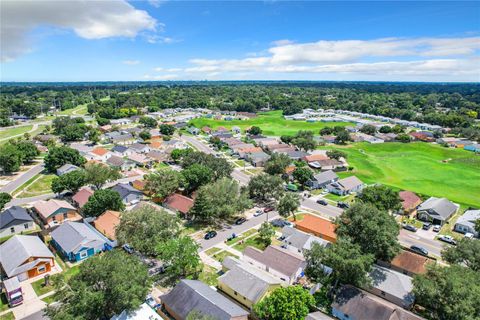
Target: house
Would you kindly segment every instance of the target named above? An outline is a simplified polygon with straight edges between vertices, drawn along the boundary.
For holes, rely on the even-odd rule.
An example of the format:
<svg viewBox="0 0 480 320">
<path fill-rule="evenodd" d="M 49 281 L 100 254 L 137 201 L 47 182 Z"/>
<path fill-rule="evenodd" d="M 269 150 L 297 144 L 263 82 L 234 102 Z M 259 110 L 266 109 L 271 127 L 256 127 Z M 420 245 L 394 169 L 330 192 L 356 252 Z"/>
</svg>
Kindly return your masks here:
<svg viewBox="0 0 480 320">
<path fill-rule="evenodd" d="M 278 139 L 274 138 L 260 138 L 258 139 L 254 139 L 255 142 L 258 146 L 263 147 L 267 147 L 270 145 L 276 145 L 279 143 Z"/>
<path fill-rule="evenodd" d="M 327 160 L 329 159 L 326 155 L 322 154 L 313 154 L 311 155 L 307 155 L 303 157 L 303 160 L 307 162 L 308 163 L 323 160 Z"/>
<path fill-rule="evenodd" d="M 64 164 L 64 165 L 57 169 L 56 174 L 59 176 L 61 176 L 67 173 L 78 170 L 79 168 L 80 167 L 70 164 Z"/>
<path fill-rule="evenodd" d="M 197 135 L 201 132 L 200 131 L 198 128 L 191 126 L 186 129 L 190 134 Z"/>
<path fill-rule="evenodd" d="M 326 159 L 324 160 L 319 160 L 311 162 L 308 163 L 310 167 L 314 168 L 315 169 L 320 169 L 323 171 L 329 170 L 333 170 L 344 167 L 344 163 L 338 160 L 334 159 Z"/>
<path fill-rule="evenodd" d="M 203 132 L 207 134 L 211 134 L 212 133 L 212 129 L 210 127 L 206 126 L 205 125 L 202 129 Z"/>
<path fill-rule="evenodd" d="M 426 142 L 434 142 L 435 140 L 436 139 L 432 136 L 431 136 L 425 132 L 412 132 L 408 134 L 415 140 Z"/>
<path fill-rule="evenodd" d="M 466 233 L 470 233 L 474 235 L 475 237 L 479 237 L 480 233 L 480 230 L 476 230 L 475 227 L 475 222 L 480 219 L 480 210 L 466 210 L 463 215 L 458 218 L 454 228 L 455 231 L 465 234 Z"/>
<path fill-rule="evenodd" d="M 464 150 L 470 151 L 478 153 L 480 153 L 480 144 L 469 144 L 471 145 L 466 145 L 464 146 Z"/>
<path fill-rule="evenodd" d="M 129 160 L 129 161 L 139 166 L 143 166 L 148 167 L 152 165 L 152 160 L 150 159 L 145 155 L 141 153 L 133 152 L 126 158 Z"/>
<path fill-rule="evenodd" d="M 51 268 L 55 265 L 54 256 L 38 236 L 16 235 L 0 245 L 0 263 L 2 271 L 8 278 L 17 277 L 18 281 L 23 281 L 51 271 Z"/>
<path fill-rule="evenodd" d="M 60 224 L 67 220 L 70 221 L 77 221 L 83 219 L 77 212 L 75 208 L 69 203 L 63 200 L 51 199 L 46 201 L 42 200 L 35 202 L 33 208 L 45 226 L 49 226 L 49 227 Z"/>
<path fill-rule="evenodd" d="M 281 247 L 296 253 L 303 254 L 304 250 L 310 250 L 314 242 L 322 246 L 326 247 L 330 245 L 330 242 L 328 241 L 312 235 L 301 231 L 289 226 L 285 226 L 282 230 L 282 234 L 281 238 L 283 243 Z"/>
<path fill-rule="evenodd" d="M 176 320 L 185 320 L 190 312 L 195 311 L 199 312 L 204 315 L 209 316 L 217 320 L 247 320 L 249 313 L 238 305 L 204 283 L 197 280 L 189 280 L 183 279 L 167 294 L 161 297 L 162 303 L 162 307 L 169 316 Z"/>
<path fill-rule="evenodd" d="M 147 182 L 148 181 L 138 179 L 131 182 L 132 187 L 138 190 L 143 192 L 145 189 Z"/>
<path fill-rule="evenodd" d="M 313 235 L 330 242 L 335 243 L 337 237 L 335 231 L 336 227 L 334 223 L 329 220 L 316 216 L 308 214 L 303 216 L 303 220 L 298 221 L 295 223 L 295 227 L 300 230 Z"/>
<path fill-rule="evenodd" d="M 297 279 L 303 275 L 303 272 L 306 265 L 305 259 L 301 255 L 293 253 L 286 249 L 280 247 L 269 245 L 263 252 L 251 246 L 246 247 L 244 251 L 242 260 L 260 269 L 268 272 L 277 277 L 281 280 L 288 284 L 293 284 Z"/>
<path fill-rule="evenodd" d="M 277 154 L 278 153 L 286 154 L 291 160 L 299 160 L 309 154 L 303 151 L 293 150 L 283 150 L 282 148 L 280 152 L 280 150 L 276 150 Z"/>
<path fill-rule="evenodd" d="M 332 315 L 338 319 L 343 320 L 405 320 L 421 320 L 424 319 L 396 305 L 375 297 L 368 293 L 349 285 L 345 285 L 338 290 L 332 304 Z"/>
<path fill-rule="evenodd" d="M 128 312 L 124 310 L 121 314 L 117 316 L 113 316 L 110 320 L 162 320 L 162 317 L 153 309 L 146 303 L 142 303 L 139 308 L 133 311 Z"/>
<path fill-rule="evenodd" d="M 149 146 L 152 152 L 153 151 L 158 151 L 162 149 L 163 140 L 159 139 L 154 139 L 156 140 L 151 140 Z"/>
<path fill-rule="evenodd" d="M 118 144 L 128 145 L 133 143 L 135 142 L 135 138 L 129 133 L 118 133 L 117 131 L 117 134 L 108 139 L 111 143 Z"/>
<path fill-rule="evenodd" d="M 138 203 L 143 197 L 143 193 L 140 191 L 134 188 L 129 184 L 123 183 L 118 183 L 118 184 L 112 187 L 111 190 L 118 192 L 121 198 L 123 203 L 127 205 L 132 204 Z"/>
<path fill-rule="evenodd" d="M 359 179 L 355 176 L 349 176 L 351 177 L 344 178 L 332 183 L 327 185 L 327 190 L 331 193 L 343 196 L 349 194 L 353 192 L 358 192 L 362 190 L 364 186 L 364 183 Z"/>
<path fill-rule="evenodd" d="M 33 230 L 35 230 L 36 227 L 31 216 L 30 216 L 25 208 L 17 206 L 13 206 L 0 213 L 0 238 L 8 237 L 8 236 Z"/>
<path fill-rule="evenodd" d="M 316 312 L 309 313 L 305 319 L 306 320 L 335 320 L 335 318 L 333 318 L 326 314 L 320 311 L 316 311 Z"/>
<path fill-rule="evenodd" d="M 401 273 L 412 277 L 417 274 L 422 274 L 426 272 L 426 266 L 430 263 L 434 263 L 434 260 L 424 256 L 415 253 L 410 251 L 403 250 L 389 262 L 381 261 L 377 261 L 377 264 L 381 266 L 386 267 Z"/>
<path fill-rule="evenodd" d="M 249 153 L 257 153 L 262 152 L 262 149 L 260 147 L 256 147 L 252 146 L 254 147 L 249 147 L 237 149 L 237 152 L 240 159 L 246 158 L 244 157 Z"/>
<path fill-rule="evenodd" d="M 98 148 L 95 148 L 89 153 L 84 156 L 89 160 L 95 160 L 99 161 L 104 162 L 112 155 L 107 149 L 100 147 L 96 147 Z"/>
<path fill-rule="evenodd" d="M 167 161 L 169 157 L 167 153 L 157 150 L 151 150 L 147 155 L 147 157 L 157 162 Z"/>
<path fill-rule="evenodd" d="M 120 212 L 116 211 L 108 210 L 103 213 L 95 220 L 93 222 L 95 229 L 111 240 L 116 240 L 116 228 L 120 223 Z"/>
<path fill-rule="evenodd" d="M 117 169 L 121 171 L 126 171 L 130 170 L 135 167 L 135 163 L 131 162 L 133 161 L 126 160 L 118 156 L 114 155 L 112 155 L 108 160 L 107 158 L 106 164 L 107 164 L 113 168 Z"/>
<path fill-rule="evenodd" d="M 422 200 L 421 198 L 417 196 L 414 192 L 408 191 L 399 191 L 399 196 L 401 200 L 403 213 L 410 215 L 412 214 L 415 215 L 416 213 L 416 208 L 421 204 Z"/>
<path fill-rule="evenodd" d="M 408 309 L 413 305 L 415 299 L 412 293 L 413 288 L 412 279 L 411 277 L 402 273 L 383 267 L 373 264 L 372 269 L 369 273 L 369 276 L 372 281 L 371 285 L 365 290 L 371 293 L 395 304 L 403 308 Z"/>
<path fill-rule="evenodd" d="M 177 193 L 173 193 L 167 197 L 163 203 L 163 206 L 175 212 L 179 212 L 186 216 L 191 208 L 192 208 L 194 204 L 194 200 L 190 198 L 183 195 Z"/>
<path fill-rule="evenodd" d="M 241 131 L 240 127 L 236 126 L 233 126 L 231 131 L 235 134 L 240 134 L 241 132 Z"/>
<path fill-rule="evenodd" d="M 134 152 L 131 153 L 147 153 L 151 150 L 149 146 L 150 145 L 138 143 L 134 143 L 128 148 L 130 149 Z"/>
<path fill-rule="evenodd" d="M 115 145 L 111 150 L 114 154 L 120 157 L 125 157 L 131 154 L 132 150 L 131 151 L 128 147 L 121 145 Z"/>
<path fill-rule="evenodd" d="M 21 285 L 17 277 L 14 277 L 9 279 L 5 279 L 3 282 L 3 286 L 5 294 L 5 296 L 9 306 L 12 307 L 19 305 L 23 303 L 23 294 L 22 290 Z"/>
<path fill-rule="evenodd" d="M 421 204 L 417 209 L 417 218 L 421 220 L 431 222 L 435 225 L 442 225 L 453 215 L 458 211 L 459 205 L 453 203 L 445 198 L 441 198 L 431 197 Z"/>
<path fill-rule="evenodd" d="M 122 118 L 120 119 L 114 119 L 110 120 L 110 124 L 113 125 L 119 125 L 117 126 L 126 125 L 132 123 L 132 120 L 126 118 Z"/>
<path fill-rule="evenodd" d="M 81 189 L 72 197 L 72 199 L 74 203 L 78 208 L 82 208 L 88 201 L 88 200 L 93 194 L 94 193 L 92 189 L 88 187 L 85 187 Z"/>
<path fill-rule="evenodd" d="M 85 259 L 95 254 L 105 250 L 107 244 L 104 238 L 85 223 L 68 221 L 57 228 L 51 233 L 52 241 L 52 245 L 63 254 L 63 256 L 72 262 L 77 262 Z"/>
<path fill-rule="evenodd" d="M 329 184 L 336 182 L 339 178 L 337 174 L 333 171 L 332 170 L 328 170 L 320 173 L 319 174 L 315 174 L 311 180 L 307 181 L 306 185 L 313 189 L 319 189 L 323 188 Z"/>
<path fill-rule="evenodd" d="M 248 153 L 245 154 L 245 159 L 250 162 L 251 162 L 253 166 L 258 167 L 263 167 L 270 157 L 268 154 L 262 151 L 258 152 Z"/>
<path fill-rule="evenodd" d="M 282 281 L 265 271 L 256 268 L 243 261 L 241 261 L 232 257 L 226 257 L 222 264 L 226 272 L 218 278 L 218 288 L 228 296 L 242 305 L 250 309 L 257 303 L 270 294 L 274 290 L 282 286 Z"/>
</svg>

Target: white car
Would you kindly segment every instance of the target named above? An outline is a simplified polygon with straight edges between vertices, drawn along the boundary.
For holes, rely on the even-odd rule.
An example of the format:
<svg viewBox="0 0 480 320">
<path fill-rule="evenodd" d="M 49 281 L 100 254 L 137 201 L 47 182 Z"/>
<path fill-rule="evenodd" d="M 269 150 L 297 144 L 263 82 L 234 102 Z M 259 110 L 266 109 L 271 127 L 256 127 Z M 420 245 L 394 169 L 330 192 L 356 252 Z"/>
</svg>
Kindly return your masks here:
<svg viewBox="0 0 480 320">
<path fill-rule="evenodd" d="M 474 238 L 474 234 L 470 233 L 465 233 L 464 237 L 466 238 L 473 239 Z"/>
<path fill-rule="evenodd" d="M 264 212 L 262 210 L 258 210 L 252 215 L 255 217 L 257 217 L 263 214 Z"/>
<path fill-rule="evenodd" d="M 448 235 L 440 235 L 439 238 L 439 240 L 446 242 L 453 245 L 456 245 L 456 240 L 452 237 Z"/>
</svg>

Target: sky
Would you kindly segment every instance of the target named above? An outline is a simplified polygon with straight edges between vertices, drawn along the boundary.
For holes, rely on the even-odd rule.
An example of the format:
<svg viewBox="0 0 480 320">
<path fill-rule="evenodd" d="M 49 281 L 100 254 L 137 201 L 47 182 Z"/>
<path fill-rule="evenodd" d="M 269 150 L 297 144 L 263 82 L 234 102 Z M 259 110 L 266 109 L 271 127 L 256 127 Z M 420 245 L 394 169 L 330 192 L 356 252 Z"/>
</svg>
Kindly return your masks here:
<svg viewBox="0 0 480 320">
<path fill-rule="evenodd" d="M 137 81 L 190 80 L 282 80 L 391 81 L 480 82 L 480 2 L 374 1 L 193 1 L 55 0 L 2 0 L 0 4 L 1 24 L 1 53 L 0 76 L 2 81 Z"/>
</svg>

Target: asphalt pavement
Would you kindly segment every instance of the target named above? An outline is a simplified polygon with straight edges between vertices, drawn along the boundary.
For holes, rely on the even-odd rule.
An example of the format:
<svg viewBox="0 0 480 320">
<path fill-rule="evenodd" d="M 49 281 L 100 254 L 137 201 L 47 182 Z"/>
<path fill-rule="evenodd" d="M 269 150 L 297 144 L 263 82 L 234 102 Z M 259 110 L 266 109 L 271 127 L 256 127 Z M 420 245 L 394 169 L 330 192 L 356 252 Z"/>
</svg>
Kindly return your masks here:
<svg viewBox="0 0 480 320">
<path fill-rule="evenodd" d="M 417 233 L 413 232 L 403 229 L 401 229 L 398 239 L 401 244 L 406 247 L 410 247 L 411 245 L 415 245 L 420 246 L 426 249 L 429 253 L 439 257 L 441 256 L 441 252 L 445 246 L 449 246 L 442 242 L 435 240 L 420 237 Z"/>
<path fill-rule="evenodd" d="M 301 201 L 301 207 L 317 212 L 330 218 L 335 218 L 341 215 L 341 214 L 344 210 L 340 208 L 333 206 L 329 204 L 326 206 L 316 203 L 316 200 L 311 198 L 306 198 Z"/>
<path fill-rule="evenodd" d="M 44 164 L 42 163 L 31 168 L 31 169 L 24 173 L 13 181 L 4 186 L 0 189 L 0 192 L 3 192 L 10 193 L 14 191 L 19 187 L 30 179 L 44 170 Z"/>
</svg>

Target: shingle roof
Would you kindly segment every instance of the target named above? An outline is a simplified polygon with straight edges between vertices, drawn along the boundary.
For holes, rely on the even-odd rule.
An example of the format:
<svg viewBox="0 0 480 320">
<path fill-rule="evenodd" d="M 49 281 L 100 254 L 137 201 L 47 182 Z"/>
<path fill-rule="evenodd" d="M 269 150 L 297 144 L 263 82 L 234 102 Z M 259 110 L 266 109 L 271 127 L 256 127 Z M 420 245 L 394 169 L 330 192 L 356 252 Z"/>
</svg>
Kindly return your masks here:
<svg viewBox="0 0 480 320">
<path fill-rule="evenodd" d="M 407 305 L 409 305 L 414 302 L 414 298 L 411 292 L 413 289 L 412 278 L 408 276 L 393 270 L 388 269 L 380 266 L 374 265 L 368 276 L 372 279 L 372 287 L 373 287 L 389 294 L 405 301 Z"/>
<path fill-rule="evenodd" d="M 30 216 L 25 208 L 17 206 L 13 206 L 0 213 L 0 229 L 3 229 L 19 223 L 22 223 L 26 221 L 33 221 L 33 218 Z"/>
<path fill-rule="evenodd" d="M 90 189 L 90 188 L 86 187 L 78 191 L 72 198 L 78 205 L 80 208 L 84 206 L 87 202 L 90 197 L 91 196 L 92 196 L 94 192 Z"/>
<path fill-rule="evenodd" d="M 106 163 L 115 167 L 121 167 L 125 162 L 125 160 L 123 158 L 113 155 L 108 159 L 107 159 Z"/>
<path fill-rule="evenodd" d="M 408 191 L 399 191 L 399 196 L 402 201 L 402 206 L 404 210 L 409 210 L 413 209 L 418 206 L 421 202 L 421 198 L 417 196 L 414 192 Z"/>
<path fill-rule="evenodd" d="M 189 209 L 190 210 L 192 206 L 193 208 L 194 200 L 185 196 L 175 193 L 169 196 L 165 199 L 164 204 L 184 214 L 188 213 Z"/>
<path fill-rule="evenodd" d="M 51 234 L 53 240 L 58 244 L 68 253 L 72 252 L 75 253 L 83 247 L 97 247 L 105 242 L 100 236 L 83 223 L 67 221 L 54 230 Z"/>
<path fill-rule="evenodd" d="M 131 185 L 127 184 L 120 183 L 111 188 L 111 189 L 119 193 L 120 197 L 123 199 L 127 196 L 132 193 L 138 194 L 142 194 L 142 192 L 132 187 Z"/>
<path fill-rule="evenodd" d="M 246 316 L 250 313 L 245 310 L 204 283 L 196 280 L 187 280 L 183 279 L 170 292 L 162 297 L 162 301 L 171 310 L 182 319 L 185 319 L 190 312 L 196 310 L 206 315 L 210 315 L 219 320 L 229 320 L 233 317 L 239 317 Z"/>
<path fill-rule="evenodd" d="M 308 232 L 309 231 L 322 235 L 328 236 L 328 237 L 336 239 L 336 235 L 335 231 L 336 227 L 334 223 L 326 219 L 315 216 L 309 214 L 305 214 L 302 220 L 296 222 L 296 225 Z"/>
<path fill-rule="evenodd" d="M 34 207 L 41 216 L 46 219 L 47 218 L 59 209 L 63 208 L 71 210 L 75 210 L 75 208 L 69 203 L 63 200 L 51 199 L 47 201 L 42 200 L 38 201 L 34 204 Z"/>
<path fill-rule="evenodd" d="M 419 206 L 418 211 L 425 211 L 432 215 L 435 215 L 437 219 L 445 220 L 449 218 L 458 208 L 454 203 L 445 198 L 441 198 L 431 197 Z"/>
<path fill-rule="evenodd" d="M 322 184 L 333 180 L 338 179 L 338 175 L 333 171 L 331 170 L 327 170 L 329 171 L 322 172 L 318 174 L 314 175 L 314 179 L 320 184 Z"/>
<path fill-rule="evenodd" d="M 128 147 L 124 146 L 117 145 L 115 146 L 111 149 L 111 151 L 121 153 L 126 152 L 124 151 L 128 150 Z"/>
<path fill-rule="evenodd" d="M 109 152 L 107 149 L 100 147 L 98 147 L 94 149 L 90 152 L 92 153 L 99 156 L 102 156 Z"/>
<path fill-rule="evenodd" d="M 276 270 L 287 276 L 292 277 L 295 275 L 299 268 L 301 268 L 305 265 L 305 261 L 303 257 L 299 255 L 292 253 L 285 249 L 279 247 L 273 246 L 268 246 L 263 252 L 255 248 L 248 246 L 244 251 L 244 255 L 253 259 L 267 266 L 272 269 Z"/>
<path fill-rule="evenodd" d="M 79 169 L 79 167 L 68 163 L 69 164 L 65 164 L 59 168 L 57 170 L 58 173 L 62 174 L 66 172 L 75 170 Z"/>
<path fill-rule="evenodd" d="M 120 212 L 116 211 L 108 210 L 102 214 L 93 222 L 96 229 L 109 238 L 109 239 L 114 240 L 116 239 L 116 228 L 120 222 Z"/>
<path fill-rule="evenodd" d="M 398 268 L 403 269 L 409 272 L 416 274 L 420 274 L 425 272 L 427 263 L 430 261 L 429 258 L 407 251 L 403 250 L 391 261 L 391 265 Z"/>
<path fill-rule="evenodd" d="M 31 257 L 44 258 L 53 258 L 54 256 L 42 241 L 37 236 L 15 235 L 0 246 L 0 262 L 8 277 L 18 274 L 19 268 L 25 261 Z"/>
<path fill-rule="evenodd" d="M 358 186 L 363 184 L 363 183 L 360 179 L 355 176 L 351 176 L 340 180 L 338 180 L 338 183 L 342 185 L 345 189 L 346 190 L 351 190 Z"/>
<path fill-rule="evenodd" d="M 479 219 L 480 219 L 480 210 L 468 210 L 464 212 L 464 214 L 457 219 L 456 224 L 460 224 L 469 226 L 475 229 L 474 227 L 475 225 L 475 221 Z M 476 230 L 477 232 L 480 231 L 480 230 Z"/>
<path fill-rule="evenodd" d="M 310 250 L 313 243 L 318 243 L 323 246 L 327 246 L 330 245 L 330 242 L 320 238 L 307 233 L 301 231 L 289 226 L 285 226 L 282 230 L 282 236 L 287 244 L 292 246 L 300 250 Z"/>
</svg>

